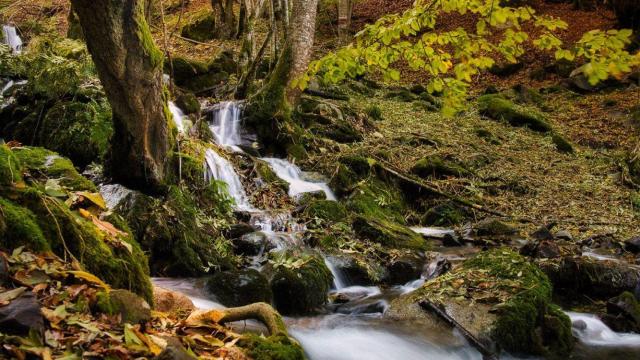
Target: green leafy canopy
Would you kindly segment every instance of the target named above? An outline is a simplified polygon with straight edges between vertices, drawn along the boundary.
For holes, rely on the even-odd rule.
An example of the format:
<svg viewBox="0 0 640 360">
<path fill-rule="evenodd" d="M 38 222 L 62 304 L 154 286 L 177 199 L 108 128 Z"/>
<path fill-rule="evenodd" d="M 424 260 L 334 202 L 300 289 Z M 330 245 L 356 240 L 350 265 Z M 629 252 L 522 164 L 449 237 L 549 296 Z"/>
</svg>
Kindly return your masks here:
<svg viewBox="0 0 640 360">
<path fill-rule="evenodd" d="M 515 64 L 525 51 L 525 45 L 530 44 L 542 51 L 554 52 L 556 59 L 576 60 L 581 58 L 585 63 L 582 71 L 591 83 L 595 84 L 611 76 L 619 77 L 640 64 L 640 53 L 633 55 L 625 50 L 632 34 L 630 30 L 589 31 L 572 47 L 566 48 L 554 32 L 567 28 L 568 24 L 561 20 L 547 15 L 537 15 L 531 7 L 513 7 L 501 6 L 497 0 L 417 0 L 412 7 L 401 14 L 393 14 L 385 16 L 356 34 L 354 42 L 311 63 L 307 72 L 295 81 L 293 85 L 304 89 L 312 77 L 317 76 L 326 83 L 334 83 L 374 71 L 380 71 L 386 80 L 400 81 L 400 72 L 395 66 L 400 62 L 405 62 L 412 70 L 423 71 L 431 76 L 426 89 L 431 93 L 443 93 L 443 113 L 451 116 L 465 107 L 465 99 L 474 75 L 493 66 L 499 58 Z M 455 14 L 471 16 L 475 22 L 475 30 L 468 31 L 461 27 L 451 30 L 443 30 L 436 27 L 441 17 Z M 523 29 L 523 25 L 532 25 L 539 34 L 535 39 Z"/>
</svg>

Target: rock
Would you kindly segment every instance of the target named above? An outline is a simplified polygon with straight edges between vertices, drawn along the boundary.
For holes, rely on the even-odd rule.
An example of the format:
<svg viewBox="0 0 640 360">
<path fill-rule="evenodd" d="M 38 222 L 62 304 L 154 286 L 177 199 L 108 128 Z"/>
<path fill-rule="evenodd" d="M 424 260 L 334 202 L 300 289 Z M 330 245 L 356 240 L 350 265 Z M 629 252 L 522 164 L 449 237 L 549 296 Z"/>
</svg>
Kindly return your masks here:
<svg viewBox="0 0 640 360">
<path fill-rule="evenodd" d="M 336 201 L 324 200 L 317 200 L 310 203 L 309 204 L 304 211 L 304 216 L 309 219 L 317 218 L 325 221 L 334 222 L 345 221 L 347 218 L 347 213 L 345 207 L 340 203 Z"/>
<path fill-rule="evenodd" d="M 539 355 L 552 358 L 566 356 L 571 352 L 574 341 L 571 331 L 571 323 L 568 317 L 552 304 L 552 288 L 548 279 L 541 270 L 521 256 L 506 248 L 500 248 L 478 254 L 473 258 L 467 260 L 450 272 L 438 278 L 438 281 L 428 281 L 421 288 L 393 300 L 384 316 L 405 321 L 440 321 L 433 313 L 422 309 L 419 302 L 428 301 L 440 307 L 458 323 L 482 343 L 509 353 Z M 485 290 L 479 290 L 481 286 L 485 286 Z M 486 287 L 487 283 L 494 284 Z"/>
<path fill-rule="evenodd" d="M 200 14 L 194 19 L 189 23 L 183 26 L 181 33 L 183 37 L 201 42 L 205 42 L 214 38 L 216 29 L 215 25 L 215 21 L 214 14 L 210 12 L 205 12 Z"/>
<path fill-rule="evenodd" d="M 233 239 L 233 243 L 235 248 L 235 253 L 238 254 L 248 256 L 255 256 L 261 253 L 266 253 L 276 248 L 276 244 L 272 243 L 269 236 L 263 232 L 254 232 L 243 235 L 239 238 Z"/>
<path fill-rule="evenodd" d="M 459 225 L 464 221 L 468 214 L 467 210 L 450 201 L 431 208 L 426 212 L 422 219 L 422 223 L 428 226 L 443 226 L 443 227 Z"/>
<path fill-rule="evenodd" d="M 556 147 L 559 152 L 564 153 L 574 153 L 574 149 L 572 144 L 570 142 L 560 135 L 556 133 L 554 133 L 551 138 L 553 143 Z"/>
<path fill-rule="evenodd" d="M 362 216 L 357 216 L 354 220 L 352 224 L 355 231 L 359 236 L 392 248 L 426 249 L 428 243 L 421 236 L 407 227 L 390 221 Z"/>
<path fill-rule="evenodd" d="M 442 245 L 446 247 L 457 247 L 464 246 L 464 243 L 457 234 L 453 234 L 447 233 L 442 238 Z"/>
<path fill-rule="evenodd" d="M 546 121 L 543 115 L 535 111 L 522 109 L 500 95 L 496 94 L 484 95 L 478 98 L 479 112 L 481 115 L 486 116 L 495 120 L 504 120 L 508 122 L 513 126 L 527 127 L 533 131 L 544 132 L 550 132 L 552 129 L 551 125 Z"/>
<path fill-rule="evenodd" d="M 566 296 L 570 296 L 579 294 L 588 296 L 595 299 L 607 299 L 626 291 L 632 292 L 640 280 L 640 270 L 636 267 L 625 262 L 613 260 L 602 260 L 584 256 L 565 256 L 560 258 L 537 261 L 539 266 L 548 276 L 557 292 Z"/>
<path fill-rule="evenodd" d="M 145 323 L 151 320 L 151 308 L 147 302 L 143 299 L 130 291 L 121 289 L 115 289 L 117 290 L 112 290 L 108 293 L 104 292 L 98 294 L 97 309 L 101 312 L 110 315 L 115 315 L 119 314 L 122 323 L 140 324 Z"/>
<path fill-rule="evenodd" d="M 636 236 L 629 239 L 625 240 L 624 245 L 626 250 L 630 252 L 637 253 L 635 254 L 640 253 L 640 236 Z"/>
<path fill-rule="evenodd" d="M 7 305 L 0 307 L 0 333 L 21 336 L 28 336 L 31 330 L 35 330 L 37 334 L 42 335 L 44 331 L 44 319 L 40 309 L 41 306 L 36 297 L 32 292 L 24 292 L 18 297 L 14 299 Z"/>
<path fill-rule="evenodd" d="M 471 175 L 470 171 L 469 171 L 460 165 L 452 161 L 444 159 L 437 155 L 432 155 L 421 159 L 412 167 L 411 172 L 423 178 L 433 177 L 437 178 L 454 177 L 462 177 Z"/>
<path fill-rule="evenodd" d="M 159 287 L 154 286 L 153 291 L 153 298 L 155 310 L 162 312 L 179 315 L 181 314 L 190 313 L 196 308 L 191 300 L 184 294 Z"/>
<path fill-rule="evenodd" d="M 348 302 L 338 307 L 335 311 L 341 314 L 355 315 L 362 314 L 369 314 L 384 313 L 388 305 L 387 301 L 380 299 L 365 299 L 364 301 L 354 302 Z"/>
<path fill-rule="evenodd" d="M 258 271 L 254 269 L 245 269 L 243 270 L 236 270 L 217 272 L 207 281 L 206 286 L 209 292 L 215 295 L 218 300 L 224 305 L 230 307 L 244 306 L 252 303 L 261 302 L 271 303 L 272 297 L 272 293 L 267 278 Z"/>
<path fill-rule="evenodd" d="M 0 256 L 0 285 L 1 287 L 5 287 L 7 285 L 10 278 L 9 267 L 9 265 L 7 261 L 4 256 Z M 4 233 L 1 227 L 0 228 L 0 236 L 3 236 Z M 1 226 L 2 220 L 2 214 L 0 214 L 0 224 Z"/>
<path fill-rule="evenodd" d="M 477 236 L 513 236 L 519 234 L 519 230 L 514 226 L 510 224 L 506 223 L 494 218 L 488 218 L 483 220 L 476 224 L 475 229 Z"/>
<path fill-rule="evenodd" d="M 320 307 L 326 304 L 327 300 L 327 294 L 333 281 L 333 278 L 330 271 L 325 264 L 322 258 L 313 254 L 307 254 L 297 255 L 287 251 L 284 256 L 304 261 L 297 267 L 291 268 L 285 265 L 275 267 L 271 281 L 271 288 L 273 293 L 274 305 L 279 312 L 284 315 L 301 315 L 313 313 Z"/>
<path fill-rule="evenodd" d="M 228 230 L 224 233 L 225 237 L 225 238 L 232 239 L 236 239 L 250 233 L 255 232 L 256 229 L 252 226 L 248 224 L 243 222 L 244 223 L 239 223 L 231 225 Z"/>
<path fill-rule="evenodd" d="M 199 113 L 201 109 L 200 103 L 197 98 L 194 94 L 190 92 L 186 92 L 181 94 L 176 98 L 175 103 L 186 115 Z"/>
<path fill-rule="evenodd" d="M 385 97 L 388 99 L 394 99 L 400 101 L 407 102 L 411 102 L 418 99 L 417 95 L 414 94 L 410 91 L 405 89 L 402 89 L 398 90 L 394 90 L 387 93 Z"/>
<path fill-rule="evenodd" d="M 555 238 L 554 237 L 550 230 L 556 224 L 553 224 L 549 225 L 544 225 L 540 227 L 535 231 L 531 233 L 531 237 L 534 239 L 541 241 L 542 240 L 552 240 Z"/>
<path fill-rule="evenodd" d="M 561 253 L 559 248 L 557 244 L 553 241 L 545 240 L 540 242 L 536 248 L 535 257 L 538 258 L 546 258 L 551 259 L 560 257 Z"/>
<path fill-rule="evenodd" d="M 297 198 L 297 203 L 306 208 L 306 205 L 308 205 L 316 201 L 326 200 L 326 193 L 322 190 L 316 190 L 318 191 L 307 192 L 300 194 Z"/>
<path fill-rule="evenodd" d="M 522 61 L 517 63 L 512 63 L 496 64 L 492 66 L 489 70 L 490 73 L 500 77 L 506 77 L 514 74 L 524 67 Z"/>
<path fill-rule="evenodd" d="M 393 260 L 386 265 L 386 272 L 382 282 L 392 285 L 403 285 L 410 281 L 415 280 L 420 278 L 422 274 L 424 263 L 424 259 L 417 256 L 404 256 Z"/>
<path fill-rule="evenodd" d="M 573 241 L 573 237 L 569 231 L 565 230 L 560 230 L 555 234 L 555 238 L 560 240 Z"/>
<path fill-rule="evenodd" d="M 427 265 L 424 269 L 423 274 L 426 279 L 432 279 L 442 275 L 446 273 L 451 270 L 452 266 L 451 262 L 445 257 L 438 253 L 432 254 L 434 253 L 429 253 L 430 260 L 427 261 Z"/>
<path fill-rule="evenodd" d="M 179 339 L 175 338 L 163 338 L 166 342 L 163 351 L 152 359 L 159 360 L 196 360 L 196 357 L 192 356 L 183 346 Z"/>
<path fill-rule="evenodd" d="M 629 292 L 624 292 L 618 296 L 608 300 L 606 305 L 607 315 L 603 319 L 615 332 L 640 332 L 640 305 L 634 295 Z"/>
</svg>

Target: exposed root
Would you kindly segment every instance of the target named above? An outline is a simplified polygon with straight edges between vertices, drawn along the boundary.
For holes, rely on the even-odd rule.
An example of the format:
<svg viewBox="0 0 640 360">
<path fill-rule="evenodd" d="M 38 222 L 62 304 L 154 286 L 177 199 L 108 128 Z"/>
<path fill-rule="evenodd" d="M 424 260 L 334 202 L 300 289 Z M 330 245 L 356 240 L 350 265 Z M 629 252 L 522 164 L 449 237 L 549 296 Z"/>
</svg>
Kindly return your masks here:
<svg viewBox="0 0 640 360">
<path fill-rule="evenodd" d="M 288 336 L 286 327 L 280 315 L 273 307 L 266 303 L 261 302 L 244 306 L 219 310 L 213 310 L 202 312 L 194 312 L 186 321 L 186 325 L 197 326 L 203 325 L 210 321 L 220 324 L 251 319 L 259 321 L 265 325 L 271 336 L 280 334 Z"/>
</svg>

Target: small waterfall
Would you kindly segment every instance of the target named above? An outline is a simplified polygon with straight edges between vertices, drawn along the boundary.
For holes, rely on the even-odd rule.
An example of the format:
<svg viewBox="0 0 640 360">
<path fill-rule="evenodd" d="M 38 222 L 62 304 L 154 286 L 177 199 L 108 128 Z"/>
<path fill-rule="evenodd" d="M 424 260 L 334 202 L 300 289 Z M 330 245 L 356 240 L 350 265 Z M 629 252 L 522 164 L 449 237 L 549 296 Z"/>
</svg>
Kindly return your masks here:
<svg viewBox="0 0 640 360">
<path fill-rule="evenodd" d="M 17 33 L 16 28 L 13 26 L 7 25 L 3 25 L 4 43 L 10 47 L 14 53 L 19 53 L 22 51 L 23 43 L 21 39 Z"/>
<path fill-rule="evenodd" d="M 243 152 L 238 146 L 244 144 L 241 134 L 241 109 L 236 102 L 226 101 L 216 105 L 212 124 L 210 126 L 211 131 L 217 144 L 224 147 L 228 147 L 236 152 Z"/>
<path fill-rule="evenodd" d="M 238 174 L 235 171 L 231 163 L 227 160 L 211 149 L 207 149 L 205 156 L 206 166 L 205 177 L 205 181 L 219 180 L 218 181 L 226 182 L 228 194 L 235 200 L 236 208 L 237 210 L 246 211 L 256 211 L 250 203 L 247 195 L 243 187 Z"/>
<path fill-rule="evenodd" d="M 325 256 L 324 261 L 327 267 L 333 275 L 333 288 L 338 291 L 343 289 L 347 287 L 348 283 L 344 275 L 340 270 L 335 263 L 335 259 L 330 257 Z"/>
<path fill-rule="evenodd" d="M 169 101 L 168 104 L 169 109 L 172 115 L 173 120 L 180 133 L 184 133 L 185 129 L 184 122 L 184 116 L 185 116 L 182 110 L 173 103 L 174 102 Z"/>
<path fill-rule="evenodd" d="M 588 345 L 597 346 L 635 347 L 640 349 L 640 334 L 624 333 L 617 333 L 612 330 L 594 315 L 574 312 L 566 312 L 572 322 L 572 329 L 574 336 L 578 338 L 581 342 Z"/>
<path fill-rule="evenodd" d="M 289 184 L 289 196 L 295 197 L 303 193 L 322 191 L 326 194 L 326 199 L 336 201 L 336 196 L 335 195 L 325 182 L 316 182 L 308 181 L 303 179 L 303 173 L 300 168 L 284 159 L 272 158 L 262 158 L 262 160 L 268 163 L 279 178 L 288 182 Z"/>
</svg>

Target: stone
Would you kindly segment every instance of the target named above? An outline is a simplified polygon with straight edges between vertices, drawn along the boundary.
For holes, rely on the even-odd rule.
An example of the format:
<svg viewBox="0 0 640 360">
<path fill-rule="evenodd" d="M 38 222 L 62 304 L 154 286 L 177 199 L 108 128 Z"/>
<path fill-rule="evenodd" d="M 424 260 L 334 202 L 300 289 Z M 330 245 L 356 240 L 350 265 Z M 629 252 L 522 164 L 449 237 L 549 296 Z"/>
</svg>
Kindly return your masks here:
<svg viewBox="0 0 640 360">
<path fill-rule="evenodd" d="M 393 260 L 386 265 L 386 272 L 383 281 L 388 284 L 393 285 L 402 285 L 413 280 L 419 279 L 422 274 L 424 263 L 424 259 L 417 256 L 404 256 Z"/>
<path fill-rule="evenodd" d="M 189 353 L 178 339 L 170 337 L 167 337 L 162 340 L 166 341 L 166 345 L 161 353 L 154 357 L 155 360 L 196 360 L 196 358 Z"/>
<path fill-rule="evenodd" d="M 488 218 L 483 220 L 476 224 L 475 229 L 478 236 L 510 236 L 517 235 L 519 231 L 516 227 L 512 225 L 499 220 L 495 218 Z"/>
<path fill-rule="evenodd" d="M 234 307 L 247 305 L 252 303 L 261 302 L 271 303 L 273 295 L 267 278 L 258 271 L 254 269 L 245 269 L 241 270 L 235 270 L 218 272 L 209 279 L 206 284 L 208 291 L 215 295 L 218 300 L 225 306 Z"/>
<path fill-rule="evenodd" d="M 553 241 L 548 240 L 544 240 L 539 243 L 536 249 L 535 254 L 535 258 L 546 258 L 550 259 L 553 258 L 557 258 L 561 255 L 559 246 Z"/>
<path fill-rule="evenodd" d="M 255 229 L 250 224 L 242 222 L 242 223 L 233 224 L 229 228 L 224 234 L 225 238 L 230 239 L 236 239 L 250 233 L 255 232 Z"/>
<path fill-rule="evenodd" d="M 569 231 L 565 230 L 560 230 L 555 234 L 555 238 L 561 240 L 572 241 L 573 239 L 573 237 Z"/>
<path fill-rule="evenodd" d="M 640 332 L 640 305 L 634 295 L 629 292 L 624 292 L 618 296 L 608 300 L 606 305 L 607 315 L 605 319 L 607 323 L 614 331 L 621 332 Z"/>
<path fill-rule="evenodd" d="M 41 335 L 44 330 L 44 319 L 40 309 L 42 308 L 35 295 L 30 292 L 24 292 L 18 297 L 14 299 L 7 305 L 0 307 L 0 333 L 21 336 L 27 336 L 32 329 Z"/>
<path fill-rule="evenodd" d="M 159 287 L 154 286 L 153 291 L 153 298 L 155 310 L 166 313 L 179 315 L 186 313 L 191 313 L 196 308 L 192 301 L 184 294 Z"/>
<path fill-rule="evenodd" d="M 238 254 L 248 256 L 255 256 L 261 253 L 266 253 L 276 248 L 276 244 L 270 241 L 270 237 L 263 232 L 251 232 L 253 233 L 248 233 L 238 238 L 232 240 L 235 248 L 235 253 Z"/>
<path fill-rule="evenodd" d="M 540 227 L 537 230 L 532 233 L 531 232 L 531 237 L 537 240 L 552 240 L 554 237 L 550 230 L 551 226 L 544 225 Z"/>
<path fill-rule="evenodd" d="M 636 236 L 629 239 L 625 240 L 624 245 L 626 250 L 630 252 L 637 253 L 635 254 L 640 253 L 640 236 Z"/>
<path fill-rule="evenodd" d="M 356 257 L 346 254 L 342 254 L 340 255 L 330 256 L 329 259 L 336 268 L 339 273 L 345 278 L 348 284 L 356 284 L 366 286 L 374 283 L 364 264 L 357 261 Z"/>
<path fill-rule="evenodd" d="M 122 323 L 140 324 L 145 323 L 151 320 L 151 308 L 145 300 L 133 293 L 127 290 L 121 289 L 116 289 L 107 293 L 103 292 L 98 295 L 97 307 L 99 311 L 111 315 L 115 315 L 119 314 L 121 319 Z"/>
<path fill-rule="evenodd" d="M 372 218 L 374 217 L 357 216 L 353 222 L 353 227 L 356 233 L 360 236 L 383 245 L 395 248 L 422 249 L 427 249 L 427 242 L 421 236 L 405 226 L 387 220 Z"/>
</svg>

